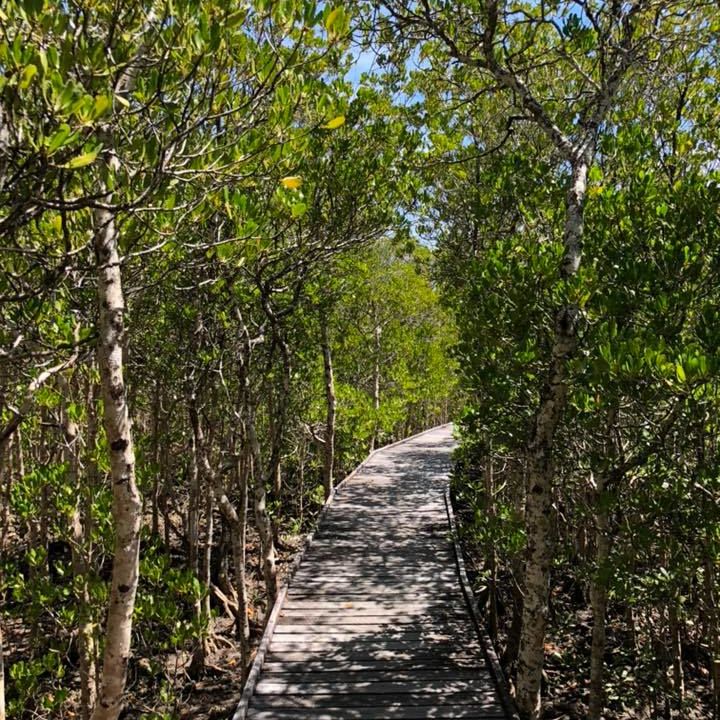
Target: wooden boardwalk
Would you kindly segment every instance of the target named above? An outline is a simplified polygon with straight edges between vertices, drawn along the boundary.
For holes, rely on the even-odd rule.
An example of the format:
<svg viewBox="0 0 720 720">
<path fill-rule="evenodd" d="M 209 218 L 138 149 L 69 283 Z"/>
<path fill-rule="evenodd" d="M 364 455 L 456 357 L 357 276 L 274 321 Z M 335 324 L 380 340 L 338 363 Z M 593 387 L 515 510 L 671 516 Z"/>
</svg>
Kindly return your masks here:
<svg viewBox="0 0 720 720">
<path fill-rule="evenodd" d="M 446 503 L 450 454 L 454 446 L 450 426 L 444 426 L 376 452 L 338 490 L 323 515 L 317 532 L 288 586 L 277 602 L 234 720 L 370 720 L 446 718 L 488 719 L 509 717 L 468 604 L 458 571 Z"/>
</svg>

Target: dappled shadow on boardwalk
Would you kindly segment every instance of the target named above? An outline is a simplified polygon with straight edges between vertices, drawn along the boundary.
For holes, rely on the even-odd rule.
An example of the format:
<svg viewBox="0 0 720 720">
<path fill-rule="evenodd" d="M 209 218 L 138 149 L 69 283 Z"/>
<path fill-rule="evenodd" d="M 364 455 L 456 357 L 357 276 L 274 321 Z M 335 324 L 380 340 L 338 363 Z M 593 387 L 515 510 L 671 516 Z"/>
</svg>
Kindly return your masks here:
<svg viewBox="0 0 720 720">
<path fill-rule="evenodd" d="M 361 720 L 445 718 L 496 718 L 505 717 L 457 579 L 444 500 L 452 441 L 447 427 L 376 454 L 355 477 L 341 487 L 289 589 L 247 715 L 255 720 L 311 719 L 316 720 Z"/>
</svg>

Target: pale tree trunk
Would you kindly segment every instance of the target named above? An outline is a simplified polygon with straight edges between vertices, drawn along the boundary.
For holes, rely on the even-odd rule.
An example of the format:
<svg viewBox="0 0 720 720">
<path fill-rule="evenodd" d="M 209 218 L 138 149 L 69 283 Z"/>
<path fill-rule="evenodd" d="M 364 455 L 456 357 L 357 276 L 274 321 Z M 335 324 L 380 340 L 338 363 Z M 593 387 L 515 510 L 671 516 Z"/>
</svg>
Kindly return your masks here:
<svg viewBox="0 0 720 720">
<path fill-rule="evenodd" d="M 679 620 L 677 603 L 679 602 L 677 598 L 673 598 L 668 608 L 668 613 L 670 640 L 670 647 L 672 659 L 673 677 L 673 688 L 677 705 L 681 707 L 685 697 L 685 692 L 684 673 L 682 663 L 682 654 L 681 631 Z"/>
<path fill-rule="evenodd" d="M 97 399 L 99 388 L 94 380 L 88 375 L 86 395 L 87 429 L 86 456 L 86 484 L 84 527 L 84 543 L 89 571 L 93 566 L 93 516 L 92 509 L 93 495 L 102 482 L 95 454 L 97 445 L 98 429 Z M 97 698 L 97 688 L 101 685 L 99 651 L 97 639 L 97 611 L 93 606 L 92 614 L 88 614 L 89 620 L 93 623 L 92 666 L 94 670 L 93 682 Z"/>
<path fill-rule="evenodd" d="M 4 676 L 5 672 L 4 665 L 4 650 L 3 639 L 2 618 L 0 615 L 0 720 L 6 720 L 5 697 L 5 691 Z"/>
<path fill-rule="evenodd" d="M 6 482 L 7 486 L 4 498 L 3 510 L 2 529 L 3 536 L 0 545 L 0 560 L 4 553 L 6 540 L 9 524 L 9 504 L 13 470 L 11 461 L 12 451 L 12 445 L 10 437 L 5 445 L 0 444 L 0 466 L 6 474 L 7 478 Z M 4 660 L 3 631 L 2 625 L 3 619 L 1 611 L 0 613 L 0 720 L 5 720 L 6 716 L 5 705 Z M 3 580 L 2 571 L 2 567 L 0 564 L 0 584 Z"/>
<path fill-rule="evenodd" d="M 497 555 L 494 541 L 491 539 L 486 548 L 488 567 L 488 630 L 493 643 L 497 643 L 498 635 L 497 575 Z M 496 514 L 494 473 L 493 469 L 492 449 L 490 445 L 486 457 L 484 471 L 484 487 L 486 499 L 486 510 L 489 521 L 493 524 Z"/>
<path fill-rule="evenodd" d="M 523 587 L 524 570 L 522 556 L 518 553 L 514 553 L 511 558 L 510 565 L 512 574 L 511 581 L 511 588 L 513 604 L 513 611 L 510 628 L 508 632 L 507 643 L 502 655 L 502 664 L 506 671 L 508 677 L 513 677 L 518 658 L 522 625 L 522 621 L 524 594 Z M 510 485 L 512 492 L 512 501 L 518 516 L 524 518 L 524 513 L 526 501 L 526 463 L 523 457 L 514 470 Z"/>
<path fill-rule="evenodd" d="M 153 422 L 152 445 L 153 467 L 153 479 L 151 501 L 151 532 L 154 537 L 159 536 L 159 507 L 160 473 L 159 463 L 160 453 L 159 443 L 160 427 L 161 397 L 160 384 L 158 381 L 155 390 L 155 394 L 153 404 Z"/>
<path fill-rule="evenodd" d="M 593 625 L 591 643 L 591 655 L 588 720 L 601 720 L 605 704 L 604 679 L 604 658 L 606 646 L 606 622 L 608 591 L 608 577 L 611 543 L 608 504 L 605 496 L 607 489 L 606 476 L 607 468 L 612 467 L 617 454 L 615 441 L 618 411 L 613 405 L 608 411 L 604 454 L 607 461 L 596 477 L 591 477 L 591 487 L 594 483 L 593 501 L 595 530 L 595 569 L 590 584 L 590 600 Z"/>
<path fill-rule="evenodd" d="M 272 475 L 273 479 L 272 483 L 273 491 L 273 497 L 279 499 L 282 491 L 282 464 L 279 458 L 274 465 Z"/>
<path fill-rule="evenodd" d="M 326 423 L 323 452 L 323 478 L 324 494 L 326 501 L 332 493 L 334 483 L 333 472 L 335 445 L 336 400 L 331 348 L 328 336 L 327 323 L 322 321 L 322 346 L 326 403 Z"/>
<path fill-rule="evenodd" d="M 279 501 L 282 490 L 282 482 L 281 453 L 278 442 L 278 451 L 272 455 L 271 483 L 273 498 Z M 269 435 L 274 446 L 279 438 L 276 414 L 276 405 L 274 401 L 272 391 L 268 392 L 268 409 Z M 285 399 L 281 399 L 278 403 L 282 409 Z M 288 389 L 284 388 L 285 392 Z"/>
<path fill-rule="evenodd" d="M 77 497 L 71 521 L 72 541 L 71 546 L 73 575 L 78 617 L 78 641 L 79 669 L 81 692 L 81 711 L 83 720 L 88 720 L 91 716 L 96 702 L 95 667 L 94 662 L 95 654 L 93 625 L 90 618 L 91 604 L 88 582 L 89 562 L 86 542 L 85 521 L 89 522 L 88 511 L 90 503 L 85 500 L 90 495 L 80 482 L 80 440 L 77 425 L 68 412 L 68 405 L 71 398 L 71 383 L 59 374 L 59 385 L 64 395 L 62 405 L 62 426 L 64 438 L 64 460 L 68 468 L 68 480 L 75 489 Z"/>
<path fill-rule="evenodd" d="M 246 566 L 246 547 L 247 525 L 248 495 L 249 460 L 244 453 L 244 445 L 241 443 L 241 451 L 238 456 L 235 469 L 236 479 L 240 494 L 239 521 L 237 531 L 238 545 L 233 544 L 238 601 L 238 609 L 236 615 L 236 629 L 241 648 L 242 676 L 243 684 L 247 678 L 250 662 L 250 642 L 249 609 L 247 591 Z"/>
<path fill-rule="evenodd" d="M 129 411 L 123 373 L 124 314 L 125 308 L 118 245 L 118 232 L 113 214 L 109 210 L 97 209 L 95 213 L 95 236 L 94 241 L 97 266 L 99 317 L 98 359 L 104 408 L 104 424 L 110 455 L 110 475 L 113 497 L 112 511 L 115 533 L 114 558 L 106 629 L 101 692 L 93 714 L 93 720 L 116 720 L 122 708 L 131 642 L 132 619 L 138 582 L 140 535 L 142 516 L 142 504 L 135 477 L 135 458 Z"/>
<path fill-rule="evenodd" d="M 708 624 L 707 632 L 709 636 L 708 643 L 710 650 L 710 670 L 713 698 L 713 720 L 720 720 L 720 614 L 718 604 L 718 586 L 716 577 L 715 562 L 711 551 L 712 545 L 708 532 L 706 538 L 705 577 L 705 603 L 707 608 Z"/>
<path fill-rule="evenodd" d="M 544 656 L 545 627 L 547 622 L 550 572 L 554 556 L 555 511 L 553 507 L 553 448 L 556 431 L 564 413 L 567 395 L 567 366 L 576 349 L 579 308 L 574 305 L 565 305 L 557 314 L 549 369 L 534 424 L 532 436 L 528 446 L 528 477 L 525 516 L 525 524 L 527 536 L 523 617 L 518 664 L 517 687 L 517 702 L 521 715 L 528 720 L 538 720 L 541 716 L 541 685 Z M 566 221 L 564 236 L 565 254 L 563 260 L 562 273 L 565 278 L 574 275 L 580 267 L 583 229 L 583 204 L 586 192 L 587 172 L 591 155 L 588 150 L 585 157 L 574 164 L 571 186 L 567 196 Z"/>
<path fill-rule="evenodd" d="M 200 573 L 201 579 L 206 588 L 209 588 L 211 583 L 211 576 L 212 556 L 214 533 L 214 509 L 215 507 L 214 496 L 212 492 L 207 493 L 205 508 L 205 539 Z M 203 609 L 205 617 L 211 617 L 211 611 L 210 592 L 205 594 Z"/>
<path fill-rule="evenodd" d="M 247 422 L 247 434 L 255 469 L 255 476 L 253 486 L 253 495 L 256 525 L 260 538 L 262 569 L 268 597 L 268 613 L 275 600 L 278 590 L 278 583 L 276 563 L 276 554 L 273 536 L 273 529 L 271 519 L 267 509 L 267 500 L 261 450 L 254 422 L 254 418 L 251 410 Z"/>
<path fill-rule="evenodd" d="M 199 580 L 199 558 L 198 554 L 199 542 L 199 513 L 200 487 L 198 461 L 197 434 L 198 430 L 196 426 L 197 418 L 193 416 L 194 409 L 190 409 L 192 430 L 190 435 L 189 480 L 189 500 L 187 530 L 188 554 L 188 568 Z M 204 672 L 208 653 L 208 647 L 205 636 L 197 639 L 194 649 L 189 672 L 190 676 L 196 678 Z M 203 621 L 203 607 L 202 598 L 197 598 L 194 604 L 194 612 L 196 620 Z"/>
<path fill-rule="evenodd" d="M 381 342 L 382 329 L 376 317 L 373 335 L 374 344 L 373 387 L 373 393 L 372 397 L 374 414 L 375 414 L 374 426 L 369 449 L 371 453 L 376 448 L 378 429 L 378 416 L 380 405 L 380 389 L 381 371 L 380 364 Z"/>
<path fill-rule="evenodd" d="M 9 511 L 13 480 L 13 466 L 12 459 L 15 441 L 15 436 L 11 436 L 8 441 L 5 447 L 0 447 L 0 481 L 2 497 L 2 507 L 0 521 L 0 556 L 4 552 L 8 538 L 10 522 L 10 515 Z"/>
<path fill-rule="evenodd" d="M 591 661 L 588 720 L 601 720 L 603 713 L 605 700 L 604 685 L 604 659 L 606 643 L 607 581 L 607 568 L 610 552 L 610 539 L 608 529 L 608 513 L 602 498 L 605 488 L 604 473 L 600 472 L 596 480 L 595 524 L 596 569 L 590 585 L 590 599 L 593 623 L 591 646 Z"/>
<path fill-rule="evenodd" d="M 305 469 L 306 447 L 306 441 L 304 435 L 301 440 L 298 453 L 299 467 L 298 509 L 298 515 L 299 527 L 302 528 L 304 516 L 304 481 Z"/>
<path fill-rule="evenodd" d="M 188 555 L 188 567 L 193 574 L 197 575 L 199 571 L 199 531 L 201 490 L 199 477 L 198 458 L 196 435 L 194 430 L 190 435 L 189 471 L 189 495 L 187 529 Z"/>
</svg>

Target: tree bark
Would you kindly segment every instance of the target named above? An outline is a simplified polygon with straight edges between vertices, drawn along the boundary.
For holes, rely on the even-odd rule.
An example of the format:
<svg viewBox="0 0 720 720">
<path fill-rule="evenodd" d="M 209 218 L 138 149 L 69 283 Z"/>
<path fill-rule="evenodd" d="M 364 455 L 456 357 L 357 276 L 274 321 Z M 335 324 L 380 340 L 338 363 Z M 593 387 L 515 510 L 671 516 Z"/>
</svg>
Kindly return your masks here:
<svg viewBox="0 0 720 720">
<path fill-rule="evenodd" d="M 251 412 L 247 422 L 247 434 L 255 469 L 255 476 L 253 486 L 254 507 L 256 524 L 260 538 L 262 569 L 268 595 L 268 613 L 275 600 L 278 590 L 278 584 L 276 564 L 276 555 L 271 518 L 267 510 L 267 500 L 265 486 L 266 481 L 263 475 L 263 467 L 262 456 L 252 413 Z"/>
<path fill-rule="evenodd" d="M 189 500 L 187 530 L 188 556 L 188 567 L 191 573 L 199 579 L 199 558 L 198 554 L 199 544 L 199 508 L 200 490 L 197 443 L 197 430 L 196 425 L 197 419 L 192 417 L 192 409 L 191 416 L 192 432 L 190 436 L 189 470 Z M 204 672 L 207 656 L 207 645 L 205 637 L 196 638 L 189 673 L 191 677 L 196 678 Z M 201 598 L 196 598 L 194 605 L 195 619 L 201 622 L 203 618 L 203 606 Z M 206 592 L 209 588 L 209 583 L 206 587 Z"/>
<path fill-rule="evenodd" d="M 153 421 L 152 444 L 153 470 L 153 477 L 151 501 L 151 532 L 154 537 L 159 536 L 159 508 L 160 474 L 159 464 L 160 452 L 159 443 L 160 427 L 161 395 L 160 384 L 156 379 L 155 393 L 153 403 Z"/>
<path fill-rule="evenodd" d="M 610 538 L 608 532 L 608 514 L 602 498 L 605 489 L 603 473 L 599 473 L 596 482 L 596 531 L 595 535 L 596 557 L 596 569 L 590 587 L 590 599 L 593 623 L 591 646 L 591 663 L 588 720 L 601 720 L 603 713 L 605 700 L 604 693 L 604 658 L 606 643 L 607 581 L 607 565 L 610 553 Z"/>
<path fill-rule="evenodd" d="M 323 453 L 323 476 L 324 496 L 327 501 L 333 491 L 334 481 L 333 472 L 335 444 L 336 399 L 331 349 L 326 319 L 321 325 L 322 338 L 321 338 L 323 358 L 326 405 L 326 422 Z"/>
<path fill-rule="evenodd" d="M 491 539 L 486 548 L 488 568 L 488 630 L 492 641 L 496 644 L 498 637 L 498 614 L 497 591 L 497 555 L 494 543 Z M 491 446 L 486 456 L 484 472 L 484 486 L 486 501 L 486 510 L 489 522 L 494 525 L 496 515 L 494 478 L 492 452 Z"/>
<path fill-rule="evenodd" d="M 2 619 L 0 616 L 0 720 L 6 720 L 5 695 L 5 690 L 4 677 L 5 673 L 4 664 L 4 651 L 3 638 Z"/>
<path fill-rule="evenodd" d="M 12 458 L 15 440 L 13 435 L 9 440 L 5 447 L 0 447 L 0 491 L 2 494 L 2 506 L 0 520 L 0 556 L 4 552 L 9 533 L 10 517 L 9 510 L 13 480 L 13 467 Z"/>
<path fill-rule="evenodd" d="M 713 720 L 720 720 L 720 612 L 718 600 L 718 586 L 716 574 L 716 559 L 713 552 L 713 545 L 710 528 L 707 528 L 705 536 L 705 543 L 704 604 L 706 608 L 707 620 L 707 628 L 706 633 L 708 646 L 710 650 L 709 669 L 712 687 L 713 707 Z"/>
<path fill-rule="evenodd" d="M 674 597 L 668 608 L 668 613 L 670 640 L 670 650 L 672 658 L 674 699 L 677 706 L 682 706 L 685 696 L 685 690 L 684 673 L 682 663 L 682 650 L 680 626 L 677 606 L 678 600 Z"/>
<path fill-rule="evenodd" d="M 521 715 L 528 720 L 538 720 L 541 716 L 541 682 L 544 657 L 545 630 L 547 621 L 550 572 L 554 556 L 554 536 L 555 514 L 552 501 L 554 476 L 553 449 L 556 431 L 565 410 L 567 391 L 567 366 L 577 347 L 577 328 L 580 312 L 577 306 L 569 304 L 561 308 L 556 317 L 550 364 L 528 448 L 528 477 L 525 516 L 527 538 L 525 576 L 525 593 L 517 679 L 517 702 Z M 576 162 L 573 168 L 572 181 L 566 200 L 566 221 L 564 235 L 565 253 L 561 272 L 565 278 L 576 273 L 580 265 L 583 229 L 583 210 L 590 153 L 586 157 Z"/>
<path fill-rule="evenodd" d="M 235 471 L 240 493 L 239 522 L 237 530 L 238 546 L 234 546 L 234 555 L 238 600 L 238 607 L 236 615 L 236 629 L 241 648 L 242 676 L 243 684 L 247 678 L 250 664 L 250 631 L 249 622 L 246 571 L 246 549 L 249 465 L 248 458 L 241 453 L 244 449 L 241 443 L 241 452 L 238 456 Z"/>
<path fill-rule="evenodd" d="M 374 319 L 375 323 L 373 331 L 374 350 L 373 357 L 373 395 L 372 395 L 374 415 L 375 415 L 372 435 L 369 449 L 372 453 L 376 446 L 378 431 L 378 416 L 380 405 L 380 389 L 381 371 L 380 364 L 381 342 L 382 329 L 377 316 L 377 312 L 374 308 Z"/>
<path fill-rule="evenodd" d="M 97 209 L 94 214 L 95 224 L 94 246 L 96 255 L 99 314 L 98 359 L 104 408 L 104 424 L 110 456 L 110 475 L 113 496 L 112 513 L 115 531 L 114 559 L 106 629 L 101 692 L 93 714 L 93 720 L 117 720 L 122 708 L 131 643 L 132 618 L 138 581 L 142 504 L 135 477 L 135 459 L 131 423 L 123 374 L 124 313 L 125 309 L 118 244 L 118 233 L 114 215 L 106 209 Z"/>
<path fill-rule="evenodd" d="M 88 490 L 81 486 L 80 479 L 79 433 L 77 425 L 70 415 L 68 405 L 71 395 L 71 383 L 59 374 L 59 383 L 64 395 L 62 406 L 62 425 L 64 440 L 63 455 L 68 468 L 68 480 L 78 494 L 71 521 L 72 540 L 71 545 L 71 558 L 78 618 L 78 647 L 81 696 L 81 711 L 83 720 L 90 720 L 96 701 L 94 632 L 92 622 L 90 618 L 91 604 L 88 582 L 89 564 L 88 559 L 87 534 L 85 530 L 85 523 L 90 521 L 88 516 L 90 503 L 85 501 L 89 495 Z"/>
<path fill-rule="evenodd" d="M 213 492 L 207 493 L 205 509 L 205 540 L 204 544 L 200 575 L 205 587 L 209 588 L 211 583 L 212 571 L 212 557 L 214 537 L 214 511 L 215 505 Z M 204 601 L 203 610 L 205 617 L 211 617 L 211 608 L 210 595 L 208 591 L 205 596 Z"/>
<path fill-rule="evenodd" d="M 196 434 L 193 428 L 189 441 L 190 445 L 189 460 L 189 495 L 187 529 L 188 557 L 188 567 L 191 572 L 198 576 L 199 568 L 199 533 L 200 511 L 200 498 L 201 492 L 199 476 L 198 457 Z"/>
</svg>

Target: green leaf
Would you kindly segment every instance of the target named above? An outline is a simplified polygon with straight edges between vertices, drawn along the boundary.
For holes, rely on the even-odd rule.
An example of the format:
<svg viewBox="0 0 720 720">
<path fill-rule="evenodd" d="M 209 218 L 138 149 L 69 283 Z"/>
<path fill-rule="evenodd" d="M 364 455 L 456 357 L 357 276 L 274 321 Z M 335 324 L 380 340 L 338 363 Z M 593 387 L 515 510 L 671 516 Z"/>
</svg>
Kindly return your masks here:
<svg viewBox="0 0 720 720">
<path fill-rule="evenodd" d="M 93 109 L 93 117 L 98 118 L 102 116 L 111 106 L 111 98 L 105 95 L 100 95 L 95 97 Z"/>
<path fill-rule="evenodd" d="M 682 364 L 678 362 L 676 365 L 676 376 L 679 382 L 683 383 L 686 382 L 686 374 Z"/>
<path fill-rule="evenodd" d="M 82 154 L 75 157 L 60 167 L 68 169 L 78 169 L 89 165 L 94 162 L 102 146 L 98 146 L 96 149 Z"/>
<path fill-rule="evenodd" d="M 301 217 L 305 215 L 308 208 L 305 202 L 299 202 L 294 204 L 293 204 L 291 208 L 291 212 L 293 217 Z"/>
<path fill-rule="evenodd" d="M 38 70 L 36 65 L 31 63 L 24 68 L 21 79 L 20 84 L 20 88 L 24 90 L 28 88 L 34 77 L 37 74 Z"/>
<path fill-rule="evenodd" d="M 48 155 L 52 155 L 63 146 L 70 135 L 71 129 L 68 124 L 63 123 L 53 135 L 47 141 Z"/>
<path fill-rule="evenodd" d="M 590 169 L 588 176 L 590 181 L 596 183 L 601 181 L 603 177 L 602 170 L 598 166 L 594 165 Z"/>
</svg>

